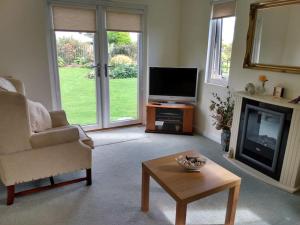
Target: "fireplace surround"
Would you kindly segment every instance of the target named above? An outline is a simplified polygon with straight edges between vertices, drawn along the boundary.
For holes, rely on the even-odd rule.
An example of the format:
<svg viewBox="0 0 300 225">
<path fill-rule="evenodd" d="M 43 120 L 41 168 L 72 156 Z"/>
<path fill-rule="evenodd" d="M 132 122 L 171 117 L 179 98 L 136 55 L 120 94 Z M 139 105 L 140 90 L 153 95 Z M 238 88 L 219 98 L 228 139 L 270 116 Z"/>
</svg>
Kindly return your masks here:
<svg viewBox="0 0 300 225">
<path fill-rule="evenodd" d="M 286 190 L 290 192 L 294 192 L 300 189 L 300 131 L 300 105 L 288 103 L 288 99 L 279 99 L 272 96 L 258 95 L 250 95 L 244 92 L 235 92 L 235 105 L 233 121 L 231 132 L 230 150 L 233 154 L 231 161 L 242 169 L 256 177 L 266 182 Z"/>
<path fill-rule="evenodd" d="M 269 104 L 249 99 L 243 98 L 242 107 L 240 118 L 239 132 L 237 146 L 236 159 L 279 181 L 288 137 L 293 110 L 288 108 Z"/>
</svg>

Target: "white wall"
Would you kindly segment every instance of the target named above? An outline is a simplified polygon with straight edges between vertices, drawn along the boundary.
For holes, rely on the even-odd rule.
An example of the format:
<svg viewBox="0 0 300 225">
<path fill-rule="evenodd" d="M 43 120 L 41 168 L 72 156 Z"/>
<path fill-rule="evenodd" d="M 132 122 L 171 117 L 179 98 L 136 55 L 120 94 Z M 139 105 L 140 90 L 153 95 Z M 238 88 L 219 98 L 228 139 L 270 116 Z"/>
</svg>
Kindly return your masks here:
<svg viewBox="0 0 300 225">
<path fill-rule="evenodd" d="M 186 1 L 182 1 L 182 12 L 180 44 L 180 64 L 184 66 L 198 66 L 202 71 L 201 76 L 201 80 L 199 84 L 199 100 L 196 115 L 196 127 L 199 132 L 212 139 L 218 141 L 220 140 L 220 132 L 216 131 L 212 126 L 212 119 L 209 117 L 210 113 L 208 109 L 212 92 L 216 92 L 224 96 L 226 93 L 226 89 L 218 86 L 206 84 L 204 82 L 206 58 L 208 38 L 208 34 L 210 13 L 210 0 L 190 0 Z M 243 63 L 246 46 L 246 41 L 249 19 L 249 11 L 251 2 L 256 2 L 256 0 L 237 0 L 236 27 L 233 46 L 231 70 L 229 84 L 232 90 L 236 91 L 244 89 L 245 85 L 249 82 L 257 83 L 259 74 L 265 74 L 270 81 L 266 85 L 267 93 L 271 94 L 275 85 L 282 84 L 286 89 L 286 97 L 293 98 L 300 95 L 300 75 L 254 70 L 247 69 L 243 69 Z"/>
<path fill-rule="evenodd" d="M 273 87 L 281 83 L 286 89 L 285 97 L 290 98 L 296 97 L 300 95 L 300 91 L 299 87 L 300 83 L 300 75 L 296 74 L 279 73 L 264 71 L 245 69 L 243 69 L 243 63 L 244 55 L 246 48 L 246 40 L 249 20 L 248 16 L 249 12 L 250 4 L 256 2 L 255 0 L 247 1 L 242 0 L 238 0 L 237 10 L 237 14 L 235 38 L 233 45 L 232 60 L 232 65 L 230 77 L 230 86 L 235 90 L 242 90 L 246 83 L 250 82 L 257 83 L 258 77 L 261 74 L 265 74 L 269 80 L 266 85 L 267 93 L 271 94 L 273 90 Z"/>
<path fill-rule="evenodd" d="M 220 133 L 213 128 L 208 107 L 212 92 L 217 92 L 224 96 L 225 89 L 215 85 L 204 84 L 204 81 L 210 12 L 210 0 L 120 0 L 138 3 L 148 4 L 148 66 L 198 66 L 201 70 L 196 118 L 196 127 L 198 131 L 215 140 L 219 140 Z M 34 100 L 40 101 L 50 109 L 52 107 L 46 41 L 44 1 L 36 0 L 19 1 L 15 0 L 0 0 L 0 26 L 1 30 L 0 41 L 0 75 L 13 75 L 24 81 L 27 88 L 28 96 Z M 282 84 L 286 89 L 286 96 L 290 98 L 300 95 L 300 75 L 287 74 L 245 69 L 242 68 L 246 44 L 246 38 L 248 27 L 248 19 L 250 3 L 255 1 L 238 0 L 235 38 L 234 38 L 230 79 L 230 85 L 233 90 L 242 90 L 248 81 L 256 83 L 259 75 L 264 73 L 270 80 L 266 86 L 268 93 L 272 93 L 273 85 Z"/>
<path fill-rule="evenodd" d="M 300 29 L 294 29 L 297 27 L 300 20 L 300 15 L 299 10 L 300 12 L 300 6 L 296 7 L 294 6 L 290 7 L 290 9 L 289 22 L 286 36 L 285 47 L 282 58 L 282 63 L 285 65 L 290 65 L 295 66 L 299 65 L 300 59 Z"/>
<path fill-rule="evenodd" d="M 0 75 L 13 76 L 24 81 L 28 96 L 33 100 L 42 102 L 49 109 L 52 107 L 48 60 L 46 42 L 46 21 L 44 13 L 44 1 L 38 0 L 28 0 L 24 1 L 12 0 L 0 0 L 0 27 L 1 31 L 0 38 Z"/>
<path fill-rule="evenodd" d="M 49 68 L 47 50 L 46 19 L 45 0 L 28 0 L 24 1 L 12 0 L 0 0 L 0 26 L 1 30 L 0 41 L 0 75 L 11 75 L 25 82 L 28 97 L 32 99 L 43 103 L 48 109 L 52 109 Z M 148 62 L 149 66 L 177 66 L 179 59 L 180 0 L 117 0 L 120 1 L 125 1 L 148 5 Z"/>
<path fill-rule="evenodd" d="M 197 131 L 210 138 L 217 141 L 219 138 L 219 132 L 214 129 L 211 125 L 213 122 L 210 117 L 210 113 L 208 107 L 210 101 L 211 93 L 220 91 L 220 87 L 204 83 L 206 62 L 208 39 L 209 26 L 211 5 L 210 4 L 210 0 L 191 0 L 187 1 L 182 1 L 181 10 L 182 8 L 180 42 L 180 66 L 197 66 L 200 70 L 200 78 L 198 92 L 198 101 L 196 113 L 196 120 L 195 127 Z"/>
<path fill-rule="evenodd" d="M 179 42 L 180 20 L 180 6 L 181 0 L 112 0 L 118 2 L 128 2 L 142 4 L 147 5 L 148 9 L 148 27 L 147 25 L 148 33 L 148 62 L 149 66 L 177 66 L 179 61 Z"/>
<path fill-rule="evenodd" d="M 288 7 L 279 7 L 274 9 L 262 10 L 261 14 L 262 20 L 262 30 L 261 35 L 260 46 L 259 63 L 267 64 L 282 63 L 282 58 L 285 47 L 286 41 L 286 36 L 288 28 L 290 11 Z"/>
</svg>

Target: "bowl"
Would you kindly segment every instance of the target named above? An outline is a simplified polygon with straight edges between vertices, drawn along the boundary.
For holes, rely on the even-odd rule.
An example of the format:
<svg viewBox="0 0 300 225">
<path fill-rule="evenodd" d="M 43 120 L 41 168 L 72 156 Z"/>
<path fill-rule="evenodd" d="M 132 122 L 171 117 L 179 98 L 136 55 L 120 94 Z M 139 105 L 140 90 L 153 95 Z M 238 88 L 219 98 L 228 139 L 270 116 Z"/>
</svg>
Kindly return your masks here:
<svg viewBox="0 0 300 225">
<path fill-rule="evenodd" d="M 179 157 L 175 159 L 179 165 L 186 169 L 186 170 L 191 171 L 200 171 L 200 170 L 206 163 L 206 159 L 200 156 L 194 157 L 192 157 L 180 155 Z"/>
</svg>

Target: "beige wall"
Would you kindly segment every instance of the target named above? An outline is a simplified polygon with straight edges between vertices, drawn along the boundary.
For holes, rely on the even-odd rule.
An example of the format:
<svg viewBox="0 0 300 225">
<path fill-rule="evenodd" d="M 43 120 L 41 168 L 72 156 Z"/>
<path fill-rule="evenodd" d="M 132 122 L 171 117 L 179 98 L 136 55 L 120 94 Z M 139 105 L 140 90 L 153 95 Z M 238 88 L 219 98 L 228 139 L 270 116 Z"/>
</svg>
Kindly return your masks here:
<svg viewBox="0 0 300 225">
<path fill-rule="evenodd" d="M 25 83 L 28 96 L 33 100 L 42 102 L 49 109 L 52 107 L 48 61 L 46 39 L 46 23 L 44 5 L 45 1 L 37 0 L 28 0 L 24 1 L 12 0 L 0 0 L 0 27 L 1 31 L 0 38 L 0 75 L 11 75 L 21 80 Z"/>
<path fill-rule="evenodd" d="M 52 108 L 51 92 L 49 68 L 47 50 L 46 17 L 45 0 L 28 0 L 24 1 L 12 0 L 0 0 L 0 26 L 1 30 L 0 41 L 0 75 L 12 75 L 25 83 L 29 98 L 43 103 L 48 109 Z M 148 5 L 148 62 L 149 66 L 177 66 L 179 59 L 178 44 L 179 46 L 180 14 L 180 0 L 120 0 L 122 1 L 133 2 Z"/>
</svg>

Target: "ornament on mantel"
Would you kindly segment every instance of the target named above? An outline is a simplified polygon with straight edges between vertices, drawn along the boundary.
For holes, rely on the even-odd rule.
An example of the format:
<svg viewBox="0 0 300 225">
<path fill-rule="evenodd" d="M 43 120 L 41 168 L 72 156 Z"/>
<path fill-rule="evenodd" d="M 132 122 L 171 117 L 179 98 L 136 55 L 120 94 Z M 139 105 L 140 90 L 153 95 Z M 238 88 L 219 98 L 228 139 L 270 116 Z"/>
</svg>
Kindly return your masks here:
<svg viewBox="0 0 300 225">
<path fill-rule="evenodd" d="M 260 94 L 264 94 L 266 90 L 265 89 L 265 84 L 268 80 L 266 76 L 264 75 L 260 75 L 259 78 L 260 83 L 261 81 L 261 85 L 257 87 L 257 93 Z"/>
<path fill-rule="evenodd" d="M 247 85 L 246 83 L 245 90 L 248 94 L 253 95 L 255 94 L 255 85 L 252 83 L 248 83 Z"/>
</svg>

